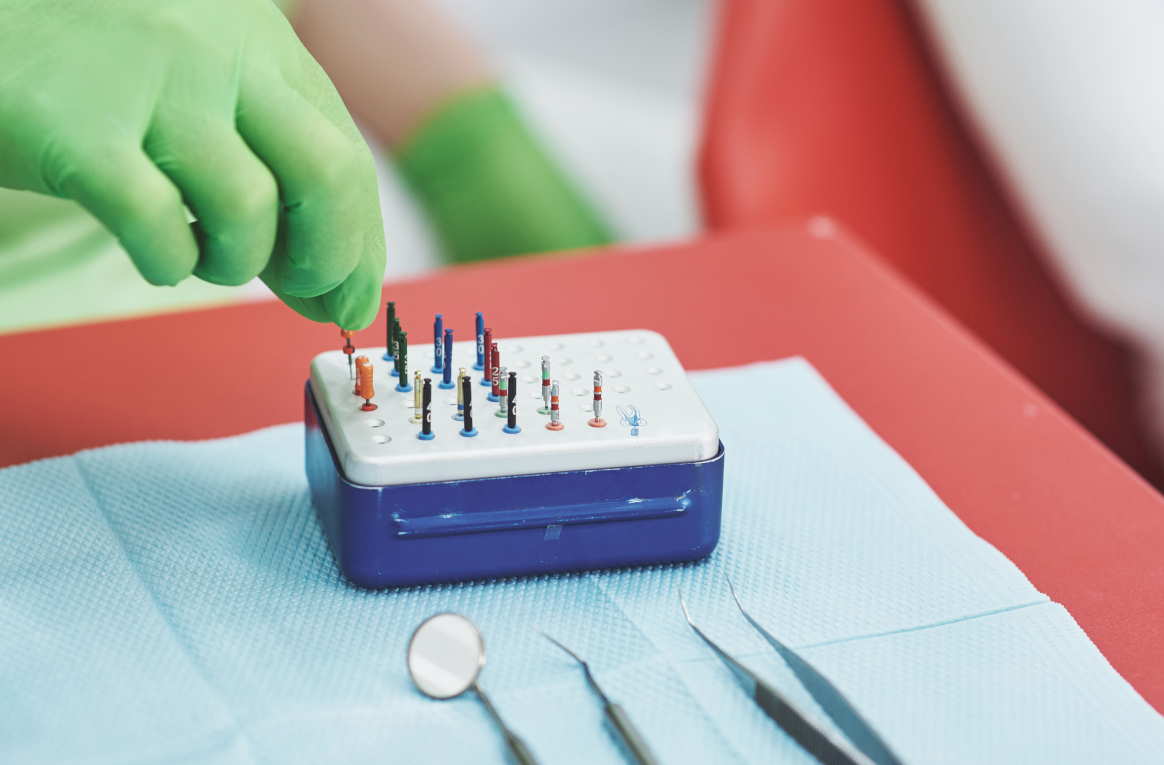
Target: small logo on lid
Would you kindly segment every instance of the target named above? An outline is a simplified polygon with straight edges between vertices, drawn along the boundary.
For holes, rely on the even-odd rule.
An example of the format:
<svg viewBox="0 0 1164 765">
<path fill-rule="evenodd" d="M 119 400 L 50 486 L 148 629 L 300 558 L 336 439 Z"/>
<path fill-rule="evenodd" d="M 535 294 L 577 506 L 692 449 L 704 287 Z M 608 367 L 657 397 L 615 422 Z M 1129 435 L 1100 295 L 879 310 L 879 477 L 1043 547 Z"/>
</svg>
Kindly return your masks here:
<svg viewBox="0 0 1164 765">
<path fill-rule="evenodd" d="M 620 421 L 622 425 L 631 428 L 631 435 L 635 436 L 639 435 L 639 427 L 647 425 L 647 422 L 635 405 L 631 405 L 624 407 L 620 405 L 615 407 L 620 415 Z"/>
</svg>

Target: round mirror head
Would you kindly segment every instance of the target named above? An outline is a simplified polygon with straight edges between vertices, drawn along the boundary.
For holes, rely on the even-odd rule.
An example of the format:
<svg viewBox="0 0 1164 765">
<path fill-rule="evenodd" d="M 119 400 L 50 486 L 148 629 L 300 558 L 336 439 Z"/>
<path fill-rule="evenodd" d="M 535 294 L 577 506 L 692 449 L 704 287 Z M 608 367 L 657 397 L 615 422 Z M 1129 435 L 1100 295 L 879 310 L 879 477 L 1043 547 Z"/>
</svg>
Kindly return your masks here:
<svg viewBox="0 0 1164 765">
<path fill-rule="evenodd" d="M 441 613 L 428 618 L 415 631 L 408 646 L 407 661 L 410 675 L 417 688 L 427 696 L 437 699 L 448 699 L 460 695 L 473 686 L 479 673 L 485 662 L 485 649 L 482 637 L 473 623 L 457 613 Z"/>
</svg>

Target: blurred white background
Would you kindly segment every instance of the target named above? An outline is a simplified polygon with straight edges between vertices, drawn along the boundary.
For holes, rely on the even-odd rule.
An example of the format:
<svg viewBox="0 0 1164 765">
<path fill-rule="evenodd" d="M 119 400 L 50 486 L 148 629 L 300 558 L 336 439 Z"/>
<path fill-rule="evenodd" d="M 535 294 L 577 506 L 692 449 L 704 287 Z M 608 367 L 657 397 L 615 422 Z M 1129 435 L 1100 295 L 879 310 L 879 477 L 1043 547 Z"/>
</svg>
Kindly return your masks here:
<svg viewBox="0 0 1164 765">
<path fill-rule="evenodd" d="M 712 3 L 707 0 L 438 0 L 439 4 L 475 39 L 493 60 L 503 82 L 532 127 L 550 151 L 611 222 L 622 241 L 651 242 L 685 237 L 699 229 L 694 164 L 701 117 L 704 81 L 712 33 Z M 387 279 L 402 277 L 435 267 L 439 261 L 432 237 L 419 213 L 395 177 L 382 152 L 377 152 L 388 253 Z"/>
</svg>

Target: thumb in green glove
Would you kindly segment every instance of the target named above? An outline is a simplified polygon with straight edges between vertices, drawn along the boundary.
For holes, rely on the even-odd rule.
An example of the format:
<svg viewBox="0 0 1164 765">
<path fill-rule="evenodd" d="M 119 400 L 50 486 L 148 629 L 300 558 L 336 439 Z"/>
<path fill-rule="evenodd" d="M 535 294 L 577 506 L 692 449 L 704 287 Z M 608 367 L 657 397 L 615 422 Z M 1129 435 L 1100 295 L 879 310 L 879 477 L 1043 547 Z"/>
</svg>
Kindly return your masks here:
<svg viewBox="0 0 1164 765">
<path fill-rule="evenodd" d="M 118 237 L 143 276 L 153 284 L 174 284 L 192 274 L 215 284 L 239 285 L 258 275 L 287 304 L 306 317 L 356 330 L 371 323 L 377 311 L 386 258 L 373 159 L 330 81 L 300 43 L 281 13 L 267 0 L 0 0 L 0 185 L 77 200 Z M 191 209 L 198 222 L 188 225 L 182 205 Z"/>
</svg>

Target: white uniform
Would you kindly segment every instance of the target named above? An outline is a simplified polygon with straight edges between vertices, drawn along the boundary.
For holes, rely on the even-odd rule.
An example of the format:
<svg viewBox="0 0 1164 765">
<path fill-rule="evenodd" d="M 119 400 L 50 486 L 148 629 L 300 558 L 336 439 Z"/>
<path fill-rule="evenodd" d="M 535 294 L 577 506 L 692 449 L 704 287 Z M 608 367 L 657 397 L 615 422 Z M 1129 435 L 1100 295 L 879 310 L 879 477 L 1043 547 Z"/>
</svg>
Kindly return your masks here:
<svg viewBox="0 0 1164 765">
<path fill-rule="evenodd" d="M 1096 322 L 1131 342 L 1144 361 L 1141 379 L 1145 412 L 1164 453 L 1164 1 L 1145 0 L 918 0 L 955 89 L 1035 232 L 1041 236 L 1067 288 Z"/>
</svg>

